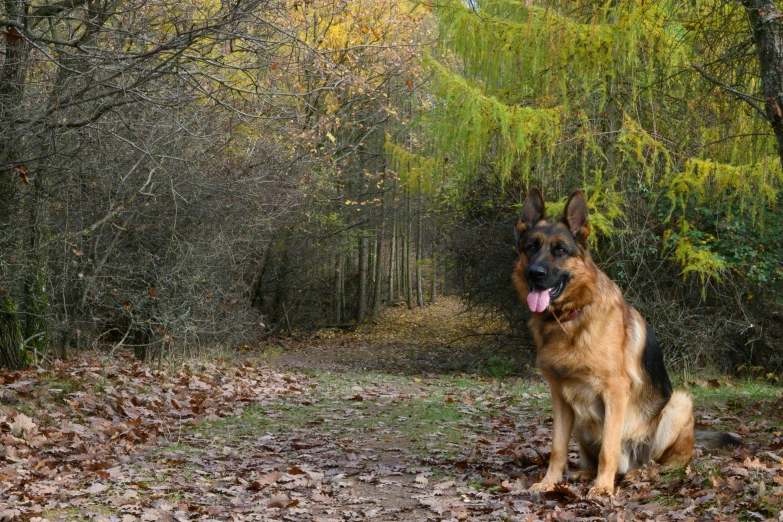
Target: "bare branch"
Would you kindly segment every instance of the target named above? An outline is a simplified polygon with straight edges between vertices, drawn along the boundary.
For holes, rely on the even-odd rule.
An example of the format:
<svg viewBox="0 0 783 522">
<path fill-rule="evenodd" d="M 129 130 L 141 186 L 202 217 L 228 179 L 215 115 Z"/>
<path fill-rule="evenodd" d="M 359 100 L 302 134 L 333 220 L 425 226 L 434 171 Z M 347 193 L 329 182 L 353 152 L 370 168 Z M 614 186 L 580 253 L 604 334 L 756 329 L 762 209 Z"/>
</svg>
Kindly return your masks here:
<svg viewBox="0 0 783 522">
<path fill-rule="evenodd" d="M 694 64 L 693 68 L 699 72 L 703 77 L 715 85 L 735 95 L 747 103 L 761 115 L 764 119 L 768 119 L 766 113 L 758 103 L 763 103 L 763 100 L 749 95 L 730 86 L 722 82 L 708 73 L 701 67 Z"/>
<path fill-rule="evenodd" d="M 139 196 L 144 195 L 144 192 L 151 183 L 155 169 L 151 169 L 146 182 L 124 203 L 115 207 L 115 208 L 100 220 L 89 227 L 71 235 L 74 236 L 88 236 L 97 230 L 121 212 L 128 209 Z"/>
</svg>

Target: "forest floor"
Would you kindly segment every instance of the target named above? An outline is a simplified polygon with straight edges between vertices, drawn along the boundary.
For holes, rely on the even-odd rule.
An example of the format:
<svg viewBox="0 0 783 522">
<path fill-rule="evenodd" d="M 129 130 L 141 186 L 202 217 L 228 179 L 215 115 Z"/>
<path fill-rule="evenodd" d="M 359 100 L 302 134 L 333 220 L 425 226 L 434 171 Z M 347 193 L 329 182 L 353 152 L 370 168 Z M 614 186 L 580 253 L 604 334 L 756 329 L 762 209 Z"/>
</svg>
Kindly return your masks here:
<svg viewBox="0 0 783 522">
<path fill-rule="evenodd" d="M 462 313 L 458 301 L 445 299 L 420 311 L 389 307 L 378 322 L 349 331 L 327 330 L 308 335 L 279 338 L 263 347 L 245 347 L 233 354 L 162 370 L 121 357 L 110 360 L 100 353 L 42 369 L 0 374 L 0 520 L 93 520 L 97 521 L 194 520 L 325 521 L 446 520 L 783 520 L 783 389 L 765 384 L 720 378 L 683 383 L 695 398 L 697 428 L 733 431 L 748 441 L 744 448 L 706 453 L 697 449 L 689 466 L 669 471 L 652 465 L 619 480 L 615 498 L 587 499 L 588 484 L 570 483 L 545 496 L 532 496 L 526 489 L 543 475 L 550 448 L 551 414 L 547 389 L 529 366 L 529 352 L 488 347 L 487 338 L 496 326 L 490 318 L 472 318 Z M 575 446 L 568 463 L 575 470 L 578 461 Z"/>
</svg>

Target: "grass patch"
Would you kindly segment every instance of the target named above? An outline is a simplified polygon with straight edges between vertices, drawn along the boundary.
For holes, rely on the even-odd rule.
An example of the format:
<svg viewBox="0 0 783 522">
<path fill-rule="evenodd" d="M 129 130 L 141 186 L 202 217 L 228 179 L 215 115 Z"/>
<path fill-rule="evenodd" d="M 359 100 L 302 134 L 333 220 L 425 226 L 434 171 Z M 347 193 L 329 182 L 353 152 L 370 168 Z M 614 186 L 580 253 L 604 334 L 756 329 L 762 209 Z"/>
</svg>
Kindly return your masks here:
<svg viewBox="0 0 783 522">
<path fill-rule="evenodd" d="M 456 404 L 445 403 L 440 399 L 412 399 L 371 402 L 334 399 L 321 399 L 309 405 L 293 405 L 282 403 L 264 407 L 256 406 L 247 409 L 241 418 L 228 418 L 204 422 L 199 430 L 228 438 L 290 433 L 309 429 L 327 434 L 336 439 L 373 438 L 393 446 L 406 446 L 415 451 L 422 451 L 426 449 L 448 449 L 450 445 L 460 445 L 466 441 L 459 426 L 466 423 L 468 419 L 459 411 Z"/>
<path fill-rule="evenodd" d="M 707 403 L 714 402 L 726 402 L 734 400 L 752 400 L 756 401 L 777 400 L 777 396 L 781 391 L 781 387 L 771 385 L 766 383 L 751 381 L 733 381 L 726 383 L 720 383 L 719 387 L 715 388 L 711 386 L 695 386 L 688 388 L 688 392 L 692 394 L 696 400 L 700 400 Z"/>
<path fill-rule="evenodd" d="M 744 380 L 746 381 L 725 381 L 717 388 L 706 386 L 696 386 L 686 389 L 694 398 L 694 404 L 695 410 L 705 411 L 714 416 L 720 416 L 724 421 L 723 426 L 716 424 L 715 429 L 736 429 L 749 422 L 766 424 L 770 426 L 783 426 L 779 413 L 781 388 L 765 383 Z"/>
<path fill-rule="evenodd" d="M 374 372 L 314 372 L 310 375 L 316 377 L 320 380 L 323 387 L 332 388 L 336 391 L 342 393 L 348 393 L 353 386 L 360 386 L 364 387 L 384 385 L 402 386 L 409 385 L 417 385 L 422 382 L 421 378 Z"/>
<path fill-rule="evenodd" d="M 61 519 L 67 520 L 73 522 L 85 522 L 95 519 L 95 515 L 116 515 L 116 508 L 109 506 L 94 504 L 96 505 L 74 507 L 54 508 L 47 508 L 43 510 L 42 517 L 46 519 L 54 520 Z"/>
<path fill-rule="evenodd" d="M 654 502 L 666 507 L 673 508 L 680 508 L 684 507 L 684 502 L 682 497 L 678 496 L 670 496 L 661 494 L 654 496 L 648 502 Z"/>
<path fill-rule="evenodd" d="M 507 411 L 508 407 L 539 411 L 546 415 L 551 406 L 547 386 L 519 379 L 496 380 L 478 376 L 462 375 L 444 376 L 438 379 L 371 372 L 310 372 L 319 382 L 308 397 L 309 402 L 296 404 L 282 401 L 271 405 L 256 405 L 245 410 L 241 418 L 226 418 L 203 422 L 196 430 L 226 439 L 306 432 L 310 434 L 328 435 L 331 439 L 361 441 L 372 446 L 404 448 L 414 454 L 429 455 L 435 452 L 449 457 L 465 451 L 474 436 L 492 428 L 490 418 L 514 414 Z M 494 400 L 497 392 L 504 400 Z"/>
<path fill-rule="evenodd" d="M 71 393 L 82 391 L 83 387 L 81 383 L 71 376 L 64 374 L 58 374 L 50 372 L 45 372 L 40 375 L 36 381 L 35 388 L 43 393 L 49 393 L 54 399 L 57 404 L 64 404 L 64 397 Z"/>
<path fill-rule="evenodd" d="M 496 405 L 474 404 L 471 413 L 464 412 L 465 406 L 459 401 L 462 391 L 474 395 L 473 391 L 485 391 L 496 384 L 480 378 L 465 376 L 454 376 L 440 380 L 368 372 L 336 373 L 325 372 L 315 375 L 320 382 L 307 402 L 297 404 L 282 402 L 264 406 L 256 405 L 245 410 L 241 418 L 228 418 L 206 421 L 193 429 L 226 439 L 244 437 L 294 433 L 302 431 L 327 435 L 334 439 L 364 440 L 373 445 L 388 447 L 403 447 L 416 454 L 436 451 L 450 456 L 464 450 L 468 442 L 466 432 L 472 433 L 485 424 L 480 418 L 489 417 Z M 529 392 L 537 394 L 545 388 L 525 386 L 520 380 L 510 382 L 511 390 L 505 389 L 510 402 L 530 400 Z M 166 449 L 175 453 L 186 450 L 175 445 Z"/>
<path fill-rule="evenodd" d="M 377 405 L 369 410 L 365 417 L 356 419 L 347 423 L 347 430 L 353 430 L 367 436 L 377 435 L 381 441 L 397 445 L 410 444 L 410 449 L 416 452 L 435 449 L 445 451 L 453 450 L 455 445 L 465 444 L 465 437 L 460 426 L 467 421 L 465 415 L 459 411 L 455 403 L 446 403 L 441 400 L 415 400 L 395 401 L 382 405 Z M 379 436 L 379 430 L 385 430 Z"/>
</svg>

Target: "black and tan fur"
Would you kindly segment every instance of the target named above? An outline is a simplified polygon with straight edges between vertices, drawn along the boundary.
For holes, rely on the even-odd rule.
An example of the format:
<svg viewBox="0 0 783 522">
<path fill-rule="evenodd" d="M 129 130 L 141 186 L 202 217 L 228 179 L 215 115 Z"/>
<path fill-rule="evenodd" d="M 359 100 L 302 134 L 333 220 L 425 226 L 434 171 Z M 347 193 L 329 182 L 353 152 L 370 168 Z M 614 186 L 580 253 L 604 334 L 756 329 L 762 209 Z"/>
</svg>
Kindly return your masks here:
<svg viewBox="0 0 783 522">
<path fill-rule="evenodd" d="M 695 432 L 691 397 L 683 391 L 673 391 L 663 360 L 663 356 L 651 328 L 634 308 L 627 303 L 618 287 L 592 261 L 588 247 L 589 226 L 587 204 L 582 190 L 570 196 L 562 217 L 554 222 L 546 222 L 544 201 L 540 192 L 533 188 L 526 201 L 516 230 L 520 255 L 512 277 L 521 298 L 525 300 L 529 293 L 547 291 L 550 297 L 545 310 L 533 313 L 529 323 L 537 345 L 537 363 L 550 388 L 552 398 L 553 430 L 552 450 L 548 469 L 543 479 L 531 487 L 535 491 L 551 490 L 561 479 L 567 466 L 568 441 L 573 430 L 580 447 L 583 477 L 596 477 L 589 494 L 613 494 L 616 474 L 623 474 L 650 461 L 667 466 L 678 466 L 689 462 L 696 437 L 710 447 L 741 443 L 735 437 L 725 434 Z"/>
</svg>

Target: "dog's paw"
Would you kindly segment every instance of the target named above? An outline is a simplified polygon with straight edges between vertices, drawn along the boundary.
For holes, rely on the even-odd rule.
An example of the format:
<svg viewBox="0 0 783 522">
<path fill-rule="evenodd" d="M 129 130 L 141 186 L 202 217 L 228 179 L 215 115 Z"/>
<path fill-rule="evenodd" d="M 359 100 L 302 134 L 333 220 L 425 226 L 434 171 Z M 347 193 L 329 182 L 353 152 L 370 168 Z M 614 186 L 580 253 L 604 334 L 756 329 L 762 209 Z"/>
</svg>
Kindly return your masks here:
<svg viewBox="0 0 783 522">
<path fill-rule="evenodd" d="M 531 485 L 528 491 L 535 493 L 539 493 L 551 491 L 556 488 L 556 483 L 552 482 L 546 482 L 542 481 Z"/>
<path fill-rule="evenodd" d="M 614 495 L 614 486 L 603 486 L 595 485 L 588 491 L 587 496 L 589 498 L 597 498 L 606 496 L 610 497 Z"/>
</svg>

